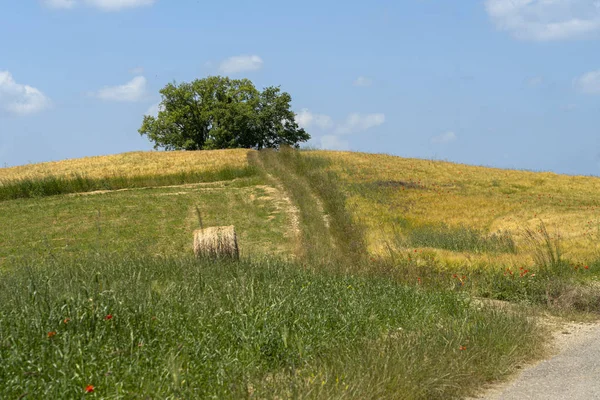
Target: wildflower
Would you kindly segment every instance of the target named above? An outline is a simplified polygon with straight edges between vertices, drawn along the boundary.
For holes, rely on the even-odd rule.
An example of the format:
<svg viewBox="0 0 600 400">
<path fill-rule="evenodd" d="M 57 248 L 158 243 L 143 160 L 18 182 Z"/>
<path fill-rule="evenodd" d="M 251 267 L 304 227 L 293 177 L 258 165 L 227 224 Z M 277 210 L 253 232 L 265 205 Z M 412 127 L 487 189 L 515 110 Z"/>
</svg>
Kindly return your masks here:
<svg viewBox="0 0 600 400">
<path fill-rule="evenodd" d="M 468 348 L 465 346 L 460 346 L 459 349 L 460 351 L 464 351 Z"/>
<path fill-rule="evenodd" d="M 52 332 L 48 332 L 47 337 L 50 338 L 54 338 L 52 337 L 56 336 L 57 332 L 55 331 L 50 331 Z"/>
<path fill-rule="evenodd" d="M 589 266 L 587 265 L 584 267 L 587 271 L 589 268 Z"/>
<path fill-rule="evenodd" d="M 85 388 L 85 393 L 90 393 L 94 392 L 95 388 L 93 385 L 87 385 Z"/>
<path fill-rule="evenodd" d="M 113 316 L 112 314 L 109 314 L 105 316 L 104 319 L 105 321 L 112 320 Z"/>
<path fill-rule="evenodd" d="M 72 320 L 69 318 L 65 318 L 63 321 L 64 324 L 66 324 L 70 322 Z"/>
</svg>

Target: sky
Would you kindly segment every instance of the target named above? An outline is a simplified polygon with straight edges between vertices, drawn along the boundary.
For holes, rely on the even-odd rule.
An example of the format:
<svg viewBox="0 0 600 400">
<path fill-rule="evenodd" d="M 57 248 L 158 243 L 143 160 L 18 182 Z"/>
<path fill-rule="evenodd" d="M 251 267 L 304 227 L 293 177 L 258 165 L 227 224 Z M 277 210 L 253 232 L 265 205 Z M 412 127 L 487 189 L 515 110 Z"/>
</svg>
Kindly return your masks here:
<svg viewBox="0 0 600 400">
<path fill-rule="evenodd" d="M 259 89 L 274 85 L 291 94 L 298 123 L 312 135 L 309 147 L 361 151 L 490 166 L 600 176 L 600 0 L 348 0 L 342 1 L 220 0 L 0 0 L 0 167 L 80 157 L 152 149 L 152 144 L 137 132 L 144 115 L 157 113 L 161 87 L 171 82 L 187 82 L 212 75 L 251 79 Z"/>
</svg>

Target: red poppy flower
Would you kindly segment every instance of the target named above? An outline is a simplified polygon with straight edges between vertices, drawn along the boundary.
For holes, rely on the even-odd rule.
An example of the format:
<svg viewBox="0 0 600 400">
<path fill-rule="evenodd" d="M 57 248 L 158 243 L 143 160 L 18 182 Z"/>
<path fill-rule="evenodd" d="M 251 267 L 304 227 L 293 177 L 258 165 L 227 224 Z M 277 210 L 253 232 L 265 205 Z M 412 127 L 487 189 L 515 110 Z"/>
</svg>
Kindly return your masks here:
<svg viewBox="0 0 600 400">
<path fill-rule="evenodd" d="M 111 314 L 109 314 L 105 316 L 104 319 L 105 320 L 107 321 L 112 319 L 113 317 L 113 315 Z"/>
<path fill-rule="evenodd" d="M 461 351 L 463 351 L 467 349 L 467 347 L 465 346 L 460 346 L 459 349 Z"/>
<path fill-rule="evenodd" d="M 85 389 L 85 393 L 90 393 L 94 392 L 95 388 L 93 385 L 87 385 Z"/>
<path fill-rule="evenodd" d="M 587 264 L 584 268 L 587 270 L 588 268 L 589 270 L 589 266 Z"/>
<path fill-rule="evenodd" d="M 55 331 L 50 331 L 52 332 L 48 332 L 47 337 L 50 338 L 54 338 L 52 337 L 56 336 L 57 332 Z"/>
<path fill-rule="evenodd" d="M 69 318 L 65 318 L 63 321 L 64 325 L 65 324 L 69 323 L 71 319 Z"/>
</svg>

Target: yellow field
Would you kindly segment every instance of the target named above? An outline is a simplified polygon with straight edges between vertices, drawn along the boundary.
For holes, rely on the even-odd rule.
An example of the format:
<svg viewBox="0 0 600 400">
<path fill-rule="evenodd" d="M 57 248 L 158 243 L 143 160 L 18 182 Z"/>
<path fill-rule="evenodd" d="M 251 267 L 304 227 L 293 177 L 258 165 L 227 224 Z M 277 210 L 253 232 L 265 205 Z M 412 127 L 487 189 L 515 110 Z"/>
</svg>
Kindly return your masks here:
<svg viewBox="0 0 600 400">
<path fill-rule="evenodd" d="M 203 151 L 193 152 L 189 151 L 149 152 L 132 152 L 114 155 L 90 157 L 27 165 L 8 168 L 0 168 L 0 182 L 4 182 L 26 178 L 38 178 L 46 176 L 54 176 L 59 177 L 77 174 L 92 178 L 148 176 L 174 174 L 183 172 L 220 170 L 226 167 L 233 168 L 242 168 L 248 166 L 247 155 L 250 150 L 240 149 L 228 150 Z"/>
<path fill-rule="evenodd" d="M 562 238 L 565 255 L 569 259 L 583 261 L 598 257 L 600 238 L 600 179 L 595 177 L 573 176 L 471 166 L 446 162 L 404 158 L 382 155 L 347 152 L 318 152 L 333 161 L 333 168 L 349 188 L 350 196 L 349 203 L 355 215 L 367 225 L 370 250 L 376 253 L 383 252 L 400 217 L 418 224 L 445 223 L 452 226 L 461 225 L 483 229 L 489 233 L 506 230 L 510 231 L 519 244 L 525 228 L 535 228 L 542 220 L 547 225 L 549 232 Z M 487 263 L 490 255 L 459 254 L 437 249 L 436 254 L 444 259 Z M 494 255 L 496 263 L 514 263 L 523 259 L 523 254 L 515 255 Z"/>
<path fill-rule="evenodd" d="M 587 261 L 600 258 L 600 178 L 479 167 L 445 162 L 403 158 L 385 155 L 345 152 L 318 151 L 307 153 L 327 157 L 332 163 L 330 168 L 338 174 L 348 194 L 348 204 L 355 217 L 366 225 L 369 251 L 374 254 L 385 254 L 391 243 L 398 237 L 399 227 L 408 221 L 411 225 L 444 224 L 452 227 L 461 226 L 473 227 L 488 233 L 508 231 L 517 242 L 518 254 L 507 253 L 463 252 L 445 250 L 438 248 L 418 248 L 424 263 L 433 261 L 448 265 L 513 265 L 531 262 L 530 254 L 523 240 L 525 228 L 536 228 L 542 220 L 553 235 L 560 236 L 565 256 L 574 261 Z M 92 178 L 149 176 L 247 167 L 249 149 L 193 152 L 137 152 L 36 164 L 0 169 L 0 183 L 17 179 L 48 176 L 69 176 L 75 173 Z"/>
</svg>

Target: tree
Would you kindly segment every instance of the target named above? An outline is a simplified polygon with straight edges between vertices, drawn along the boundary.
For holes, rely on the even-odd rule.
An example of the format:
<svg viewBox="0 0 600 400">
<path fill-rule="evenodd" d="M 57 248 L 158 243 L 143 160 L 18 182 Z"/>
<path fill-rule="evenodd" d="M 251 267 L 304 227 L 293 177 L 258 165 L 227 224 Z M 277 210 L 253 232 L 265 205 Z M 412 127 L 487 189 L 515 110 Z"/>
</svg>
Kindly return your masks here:
<svg viewBox="0 0 600 400">
<path fill-rule="evenodd" d="M 148 136 L 156 149 L 161 148 L 168 150 L 195 150 L 237 148 L 277 148 L 283 145 L 298 147 L 300 142 L 306 142 L 311 136 L 295 122 L 295 114 L 290 110 L 291 96 L 277 87 L 267 87 L 260 93 L 249 79 L 238 80 L 217 76 L 213 76 L 203 79 L 195 80 L 190 83 L 168 84 L 160 91 L 162 98 L 159 108 L 158 117 L 145 115 L 139 134 Z"/>
</svg>

